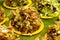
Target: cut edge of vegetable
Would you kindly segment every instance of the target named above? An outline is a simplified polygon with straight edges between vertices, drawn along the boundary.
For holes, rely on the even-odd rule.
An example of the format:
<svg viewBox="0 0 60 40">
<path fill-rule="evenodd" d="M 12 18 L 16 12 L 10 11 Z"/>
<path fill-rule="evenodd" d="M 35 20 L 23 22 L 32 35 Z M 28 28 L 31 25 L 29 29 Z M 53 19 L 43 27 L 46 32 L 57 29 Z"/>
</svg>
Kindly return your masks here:
<svg viewBox="0 0 60 40">
<path fill-rule="evenodd" d="M 60 14 L 59 13 L 57 14 L 53 17 L 51 16 L 52 17 L 45 16 L 41 16 L 41 18 L 48 19 L 56 17 Z"/>
</svg>

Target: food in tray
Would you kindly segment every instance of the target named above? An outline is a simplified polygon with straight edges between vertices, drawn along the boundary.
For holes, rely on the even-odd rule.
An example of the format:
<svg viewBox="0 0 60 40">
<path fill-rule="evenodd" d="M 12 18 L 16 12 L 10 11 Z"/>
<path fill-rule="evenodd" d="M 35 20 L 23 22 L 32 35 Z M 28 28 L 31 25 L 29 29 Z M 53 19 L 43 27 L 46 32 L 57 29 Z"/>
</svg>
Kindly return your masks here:
<svg viewBox="0 0 60 40">
<path fill-rule="evenodd" d="M 32 2 L 31 0 L 6 0 L 3 2 L 3 6 L 10 9 L 17 9 L 19 7 L 26 6 L 30 6 Z"/>
<path fill-rule="evenodd" d="M 50 25 L 49 26 L 48 30 L 46 32 L 45 36 L 42 38 L 45 40 L 60 40 L 60 20 L 58 19 L 57 19 L 54 24 Z"/>
<path fill-rule="evenodd" d="M 0 9 L 0 24 L 3 24 L 7 19 L 6 15 L 3 8 L 1 6 Z"/>
<path fill-rule="evenodd" d="M 41 1 L 43 0 L 35 0 L 37 1 L 33 1 L 36 8 L 40 14 L 41 18 L 52 18 L 58 16 L 59 12 L 58 7 L 59 5 L 57 1 L 56 0 L 50 1 L 52 0 L 49 1 L 45 0 Z"/>
<path fill-rule="evenodd" d="M 14 32 L 12 28 L 13 27 L 7 27 L 4 25 L 0 25 L 0 40 L 20 40 L 19 36 L 16 34 Z"/>
<path fill-rule="evenodd" d="M 44 27 L 44 25 L 42 21 L 39 16 L 39 14 L 35 8 L 33 7 L 20 7 L 22 8 L 18 8 L 15 12 L 14 10 L 11 11 L 12 17 L 11 21 L 10 21 L 9 25 L 13 27 L 16 33 L 23 35 L 33 35 L 38 33 L 41 32 Z"/>
<path fill-rule="evenodd" d="M 47 40 L 60 40 L 60 21 L 56 21 L 55 24 L 51 25 L 48 30 L 46 36 L 47 36 Z"/>
</svg>

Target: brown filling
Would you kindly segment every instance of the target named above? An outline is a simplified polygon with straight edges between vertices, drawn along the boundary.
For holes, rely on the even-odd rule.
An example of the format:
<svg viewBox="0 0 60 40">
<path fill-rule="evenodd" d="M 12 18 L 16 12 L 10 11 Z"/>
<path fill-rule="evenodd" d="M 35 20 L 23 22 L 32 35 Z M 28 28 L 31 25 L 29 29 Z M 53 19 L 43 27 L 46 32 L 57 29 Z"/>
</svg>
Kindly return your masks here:
<svg viewBox="0 0 60 40">
<path fill-rule="evenodd" d="M 7 6 L 15 7 L 18 6 L 24 6 L 28 4 L 28 1 L 26 0 L 6 0 L 5 2 Z"/>
<path fill-rule="evenodd" d="M 53 29 L 54 26 L 50 28 L 47 32 L 47 40 L 55 40 L 56 36 L 57 38 L 59 34 L 56 32 L 58 32 L 54 27 Z"/>
<path fill-rule="evenodd" d="M 41 20 L 40 20 L 38 12 L 32 7 L 29 7 L 27 8 L 24 7 L 22 8 L 17 9 L 20 11 L 19 14 L 20 17 L 18 18 L 16 18 L 16 15 L 13 19 L 12 17 L 12 21 L 11 25 L 19 31 L 24 34 L 25 33 L 26 34 L 31 33 L 39 29 L 39 28 L 41 24 Z"/>
<path fill-rule="evenodd" d="M 2 35 L 0 35 L 0 40 L 9 40 L 7 38 Z"/>
</svg>

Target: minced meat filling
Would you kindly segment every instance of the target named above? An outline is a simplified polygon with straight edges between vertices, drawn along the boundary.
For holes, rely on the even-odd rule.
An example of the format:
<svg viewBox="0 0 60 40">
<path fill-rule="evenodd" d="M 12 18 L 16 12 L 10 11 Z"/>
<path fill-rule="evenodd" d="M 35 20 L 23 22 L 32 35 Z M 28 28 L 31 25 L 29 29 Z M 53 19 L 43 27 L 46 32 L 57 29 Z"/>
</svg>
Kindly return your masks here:
<svg viewBox="0 0 60 40">
<path fill-rule="evenodd" d="M 0 40 L 8 40 L 4 35 L 0 35 Z"/>
<path fill-rule="evenodd" d="M 47 33 L 48 34 L 47 38 L 48 36 L 47 40 L 55 40 L 55 37 L 58 36 L 56 29 L 52 28 L 50 28 Z"/>
<path fill-rule="evenodd" d="M 28 1 L 26 0 L 6 0 L 5 2 L 7 6 L 15 7 L 18 6 L 24 6 L 28 4 Z"/>
<path fill-rule="evenodd" d="M 58 12 L 56 8 L 55 6 L 54 8 L 54 6 L 47 3 L 48 4 L 43 5 L 42 3 L 38 3 L 38 12 L 41 12 L 39 13 L 43 15 L 41 16 L 52 16 L 53 14 L 53 17 L 56 13 L 57 12 Z"/>
<path fill-rule="evenodd" d="M 36 8 L 30 7 L 26 7 L 28 8 L 23 7 L 18 9 L 19 11 L 19 15 L 20 17 L 19 18 L 15 17 L 12 19 L 12 21 L 11 25 L 15 28 L 22 33 L 27 33 L 25 34 L 31 33 L 39 29 L 40 25 L 41 25 L 41 21 L 38 13 L 35 9 Z"/>
<path fill-rule="evenodd" d="M 56 21 L 55 24 L 51 25 L 48 30 L 47 33 L 47 40 L 53 40 L 57 39 L 58 40 L 58 36 L 60 36 L 60 21 Z"/>
<path fill-rule="evenodd" d="M 50 2 L 46 1 L 48 0 L 32 0 L 34 4 L 34 5 L 40 14 L 40 16 L 45 16 L 52 17 L 56 16 L 57 13 L 58 15 L 58 9 L 57 11 L 58 7 L 54 6 L 58 4 L 56 2 L 52 3 L 52 1 L 50 5 Z M 51 1 L 52 0 L 50 0 L 50 1 Z M 54 4 L 54 5 L 53 6 L 53 4 Z"/>
<path fill-rule="evenodd" d="M 5 12 L 4 14 L 3 9 L 2 11 L 0 7 L 0 22 L 4 20 L 5 16 Z"/>
</svg>

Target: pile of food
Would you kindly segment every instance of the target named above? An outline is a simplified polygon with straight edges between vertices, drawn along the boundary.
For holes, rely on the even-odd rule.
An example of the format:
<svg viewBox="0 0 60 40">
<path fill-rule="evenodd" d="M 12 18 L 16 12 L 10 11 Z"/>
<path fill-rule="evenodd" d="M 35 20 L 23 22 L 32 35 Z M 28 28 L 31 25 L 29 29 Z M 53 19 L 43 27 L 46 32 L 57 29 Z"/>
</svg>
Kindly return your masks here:
<svg viewBox="0 0 60 40">
<path fill-rule="evenodd" d="M 50 26 L 47 32 L 47 40 L 59 40 L 60 38 L 60 21 L 56 21 L 55 24 L 51 25 Z"/>
<path fill-rule="evenodd" d="M 12 15 L 12 17 L 10 25 L 12 26 L 17 30 L 23 34 L 31 34 L 32 36 L 32 33 L 40 29 L 41 28 L 43 28 L 42 24 L 43 26 L 43 24 L 36 9 L 33 7 L 20 7 L 22 8 L 18 8 L 16 11 L 18 12 L 12 11 L 14 10 L 11 11 Z"/>
</svg>

